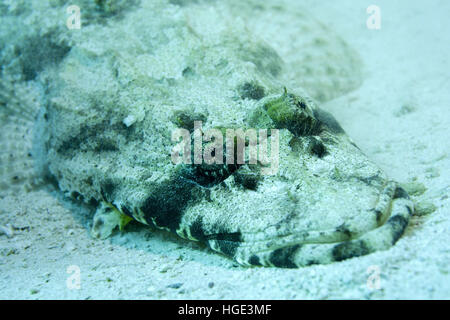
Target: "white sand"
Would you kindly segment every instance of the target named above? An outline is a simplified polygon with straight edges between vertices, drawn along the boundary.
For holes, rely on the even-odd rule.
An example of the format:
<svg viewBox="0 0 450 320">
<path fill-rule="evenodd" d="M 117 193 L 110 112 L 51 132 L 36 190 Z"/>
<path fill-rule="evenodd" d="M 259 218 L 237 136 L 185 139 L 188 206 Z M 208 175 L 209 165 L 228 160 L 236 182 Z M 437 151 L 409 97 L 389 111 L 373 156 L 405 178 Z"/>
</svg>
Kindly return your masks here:
<svg viewBox="0 0 450 320">
<path fill-rule="evenodd" d="M 405 235 L 389 250 L 337 263 L 297 269 L 243 268 L 197 244 L 180 240 L 166 233 L 135 225 L 106 241 L 97 241 L 90 238 L 82 215 L 46 190 L 0 197 L 0 225 L 12 224 L 17 227 L 29 227 L 29 231 L 16 231 L 12 238 L 0 234 L 0 298 L 5 299 L 168 299 L 329 299 L 342 298 L 365 299 L 450 299 L 450 199 L 449 159 L 450 95 L 450 23 L 448 17 L 450 2 L 445 0 L 423 1 L 408 1 L 306 0 L 304 6 L 339 34 L 359 52 L 364 62 L 366 75 L 363 85 L 355 91 L 322 106 L 333 113 L 347 132 L 363 150 L 393 178 L 403 182 L 417 178 L 428 190 L 416 200 L 433 202 L 438 209 L 429 215 L 414 217 Z M 365 8 L 371 4 L 377 4 L 382 10 L 381 30 L 367 30 Z M 67 288 L 67 268 L 72 265 L 80 267 L 81 289 Z M 369 288 L 366 280 L 380 270 L 380 289 Z"/>
</svg>

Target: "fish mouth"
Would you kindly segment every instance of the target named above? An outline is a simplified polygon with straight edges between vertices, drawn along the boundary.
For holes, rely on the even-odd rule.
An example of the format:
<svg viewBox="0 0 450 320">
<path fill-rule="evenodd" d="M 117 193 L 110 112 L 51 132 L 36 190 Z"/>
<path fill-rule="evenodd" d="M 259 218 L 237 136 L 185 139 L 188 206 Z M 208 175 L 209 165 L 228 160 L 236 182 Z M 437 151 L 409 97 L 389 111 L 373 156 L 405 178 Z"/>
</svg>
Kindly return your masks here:
<svg viewBox="0 0 450 320">
<path fill-rule="evenodd" d="M 245 266 L 265 266 L 287 268 L 295 268 L 317 264 L 326 264 L 351 258 L 366 255 L 376 251 L 385 250 L 394 245 L 403 234 L 413 213 L 413 204 L 406 191 L 393 182 L 388 182 L 380 195 L 376 206 L 366 214 L 373 215 L 377 225 L 372 229 L 359 232 L 351 229 L 344 224 L 330 230 L 314 230 L 286 233 L 279 233 L 271 237 L 266 237 L 272 227 L 276 230 L 276 226 L 269 227 L 266 233 L 247 233 L 224 235 L 217 237 L 213 235 L 208 239 L 208 243 L 211 248 L 234 258 L 239 263 Z"/>
</svg>

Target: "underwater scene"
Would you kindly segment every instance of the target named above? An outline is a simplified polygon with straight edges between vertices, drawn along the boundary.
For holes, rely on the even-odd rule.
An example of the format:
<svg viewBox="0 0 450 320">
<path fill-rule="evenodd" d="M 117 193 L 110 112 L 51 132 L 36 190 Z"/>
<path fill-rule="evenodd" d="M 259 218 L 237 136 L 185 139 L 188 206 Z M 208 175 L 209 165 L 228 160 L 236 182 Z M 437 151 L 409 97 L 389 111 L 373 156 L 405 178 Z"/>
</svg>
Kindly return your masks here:
<svg viewBox="0 0 450 320">
<path fill-rule="evenodd" d="M 94 299 L 199 300 L 450 299 L 450 26 L 448 1 L 270 0 L 0 0 L 0 300 Z"/>
</svg>

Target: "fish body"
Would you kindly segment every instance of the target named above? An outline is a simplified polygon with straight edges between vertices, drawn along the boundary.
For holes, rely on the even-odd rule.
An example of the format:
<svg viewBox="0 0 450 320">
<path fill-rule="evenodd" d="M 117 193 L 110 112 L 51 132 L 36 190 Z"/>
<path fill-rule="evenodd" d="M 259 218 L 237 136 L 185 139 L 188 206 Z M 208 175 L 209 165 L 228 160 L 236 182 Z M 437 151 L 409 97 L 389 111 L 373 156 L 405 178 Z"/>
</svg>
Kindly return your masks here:
<svg viewBox="0 0 450 320">
<path fill-rule="evenodd" d="M 131 11 L 112 24 L 87 26 L 72 37 L 70 50 L 59 63 L 43 70 L 38 79 L 45 88 L 46 96 L 34 125 L 33 153 L 39 175 L 55 183 L 62 192 L 97 208 L 92 227 L 92 236 L 107 238 L 118 225 L 122 229 L 130 219 L 174 233 L 185 239 L 204 242 L 211 248 L 245 265 L 295 268 L 312 264 L 330 263 L 388 248 L 398 240 L 407 226 L 413 207 L 408 195 L 363 154 L 331 115 L 318 107 L 316 101 L 326 101 L 355 87 L 360 83 L 359 58 L 340 38 L 329 34 L 324 26 L 303 14 L 303 30 L 293 42 L 263 40 L 239 19 L 231 16 L 224 5 L 168 5 L 163 1 L 141 2 L 139 10 Z M 276 169 L 267 175 L 267 162 L 215 164 L 174 163 L 171 156 L 175 143 L 171 133 L 182 128 L 193 138 L 207 130 L 249 129 L 268 130 L 271 150 L 276 150 Z M 324 78 L 336 84 L 324 86 Z M 199 121 L 203 127 L 199 133 L 195 126 Z"/>
</svg>

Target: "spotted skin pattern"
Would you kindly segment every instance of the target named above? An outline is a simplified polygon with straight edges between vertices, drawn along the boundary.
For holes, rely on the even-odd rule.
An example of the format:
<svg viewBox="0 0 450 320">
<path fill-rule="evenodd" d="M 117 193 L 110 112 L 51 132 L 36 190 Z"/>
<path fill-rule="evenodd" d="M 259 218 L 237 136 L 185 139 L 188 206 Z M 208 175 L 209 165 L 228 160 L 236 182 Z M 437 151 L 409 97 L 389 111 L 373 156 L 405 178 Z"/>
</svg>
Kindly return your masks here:
<svg viewBox="0 0 450 320">
<path fill-rule="evenodd" d="M 291 79 L 298 78 L 297 61 L 306 71 L 309 61 L 301 55 L 319 50 L 326 43 L 327 52 L 346 52 L 339 59 L 327 58 L 321 61 L 321 54 L 314 54 L 314 63 L 337 65 L 346 72 L 321 74 L 319 82 L 314 82 L 314 72 L 307 73 L 307 88 L 319 87 L 324 80 L 339 84 L 349 80 L 354 88 L 358 82 L 359 72 L 353 79 L 351 70 L 359 70 L 356 55 L 342 40 L 328 34 L 326 28 L 303 15 L 305 36 L 315 32 L 313 41 L 305 41 L 304 50 L 293 50 L 299 54 L 299 60 L 277 53 L 287 51 L 260 40 L 230 15 L 222 4 L 175 6 L 162 1 L 142 1 L 140 9 L 128 13 L 114 23 L 79 30 L 71 43 L 72 47 L 60 64 L 42 71 L 47 96 L 36 120 L 34 150 L 37 170 L 63 192 L 96 207 L 92 235 L 104 239 L 119 225 L 122 229 L 130 217 L 141 223 L 174 233 L 185 239 L 206 243 L 213 250 L 233 259 L 244 266 L 261 266 L 291 268 L 336 262 L 390 248 L 403 234 L 413 210 L 412 202 L 404 191 L 369 160 L 347 135 L 332 115 L 319 108 L 314 100 Z M 274 174 L 264 174 L 264 168 L 271 164 L 173 164 L 170 155 L 174 143 L 170 133 L 181 127 L 194 135 L 194 121 L 202 121 L 203 129 L 232 128 L 278 130 L 278 164 Z M 313 94 L 319 101 L 345 93 L 351 88 L 343 85 L 328 94 L 325 86 Z M 276 134 L 271 131 L 270 141 Z"/>
</svg>

